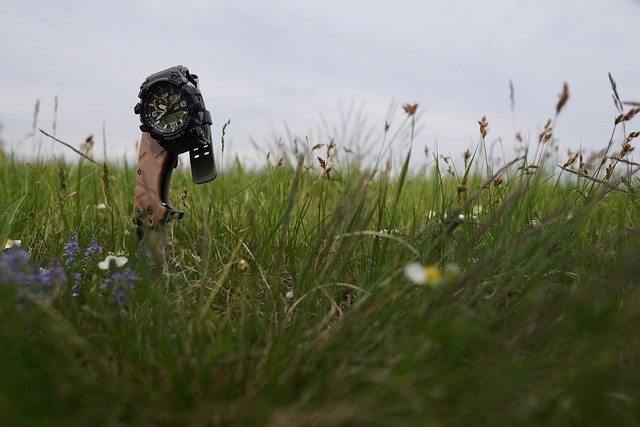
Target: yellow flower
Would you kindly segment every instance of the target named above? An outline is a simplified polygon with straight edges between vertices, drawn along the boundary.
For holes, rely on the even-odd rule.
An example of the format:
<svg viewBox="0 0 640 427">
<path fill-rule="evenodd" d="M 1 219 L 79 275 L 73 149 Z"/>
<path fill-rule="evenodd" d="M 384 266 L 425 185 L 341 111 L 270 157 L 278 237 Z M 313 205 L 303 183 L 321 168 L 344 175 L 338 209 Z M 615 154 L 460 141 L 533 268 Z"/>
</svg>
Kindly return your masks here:
<svg viewBox="0 0 640 427">
<path fill-rule="evenodd" d="M 431 288 L 436 288 L 444 284 L 453 282 L 460 277 L 460 268 L 455 264 L 447 264 L 442 271 L 438 266 L 434 265 L 423 266 L 421 263 L 414 262 L 407 265 L 404 270 L 405 276 L 416 285 L 426 285 Z"/>
<path fill-rule="evenodd" d="M 14 246 L 21 246 L 21 240 L 17 240 L 7 239 L 5 243 L 4 250 L 9 249 L 13 247 Z"/>
</svg>

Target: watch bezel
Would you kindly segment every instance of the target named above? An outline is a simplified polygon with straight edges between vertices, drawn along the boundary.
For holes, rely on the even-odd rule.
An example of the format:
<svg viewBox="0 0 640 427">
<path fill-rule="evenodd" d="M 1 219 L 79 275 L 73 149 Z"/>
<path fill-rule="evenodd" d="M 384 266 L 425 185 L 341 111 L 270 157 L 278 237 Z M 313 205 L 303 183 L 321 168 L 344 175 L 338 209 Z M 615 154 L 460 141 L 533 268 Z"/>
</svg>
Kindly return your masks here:
<svg viewBox="0 0 640 427">
<path fill-rule="evenodd" d="M 202 96 L 194 81 L 189 79 L 188 69 L 181 70 L 178 66 L 150 76 L 141 86 L 138 96 L 140 102 L 134 107 L 134 112 L 139 115 L 141 123 L 140 128 L 143 132 L 147 132 L 166 149 L 170 149 L 173 144 L 185 139 L 190 139 L 197 134 L 197 129 L 204 125 L 211 125 L 210 115 L 206 108 Z M 173 86 L 187 103 L 187 116 L 183 119 L 185 124 L 175 131 L 160 132 L 149 123 L 150 117 L 148 113 L 150 101 L 149 97 L 158 87 L 165 85 Z M 190 147 L 180 147 L 180 151 L 187 151 Z"/>
</svg>

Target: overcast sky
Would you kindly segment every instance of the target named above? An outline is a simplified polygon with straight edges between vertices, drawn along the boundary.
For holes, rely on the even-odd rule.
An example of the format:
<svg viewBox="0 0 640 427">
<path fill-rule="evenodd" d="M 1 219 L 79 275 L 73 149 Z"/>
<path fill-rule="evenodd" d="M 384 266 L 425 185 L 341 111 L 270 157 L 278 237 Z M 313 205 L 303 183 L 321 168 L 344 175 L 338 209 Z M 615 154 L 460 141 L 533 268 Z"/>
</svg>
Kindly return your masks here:
<svg viewBox="0 0 640 427">
<path fill-rule="evenodd" d="M 313 144 L 324 141 L 332 131 L 320 133 L 323 115 L 331 127 L 339 126 L 350 105 L 362 110 L 377 133 L 372 143 L 380 142 L 385 118 L 398 125 L 403 116 L 398 104 L 418 102 L 423 128 L 415 143 L 456 155 L 478 143 L 478 120 L 485 114 L 490 123 L 489 140 L 501 138 L 505 146 L 513 146 L 515 130 L 533 139 L 551 116 L 565 80 L 570 86 L 570 98 L 554 133 L 562 147 L 596 149 L 606 146 L 616 114 L 607 73 L 614 75 L 622 100 L 640 101 L 640 40 L 637 29 L 640 18 L 639 0 L 539 0 L 535 1 L 463 0 L 360 0 L 182 1 L 114 0 L 98 2 L 74 0 L 39 1 L 23 0 L 3 3 L 0 30 L 0 124 L 0 136 L 10 148 L 25 153 L 36 149 L 32 140 L 23 137 L 31 131 L 35 101 L 40 99 L 39 128 L 53 132 L 54 100 L 58 97 L 56 137 L 77 146 L 91 133 L 101 145 L 104 124 L 110 156 L 135 158 L 134 142 L 140 137 L 139 120 L 133 113 L 139 87 L 146 75 L 180 63 L 200 76 L 202 93 L 214 119 L 214 134 L 218 141 L 223 122 L 231 120 L 226 139 L 226 152 L 248 158 L 256 157 L 251 140 L 267 148 L 278 136 L 287 139 L 285 122 L 295 137 L 310 135 Z M 509 80 L 514 86 L 515 114 L 511 110 Z M 392 121 L 387 109 L 394 100 L 396 118 Z M 44 137 L 44 148 L 57 145 Z"/>
</svg>

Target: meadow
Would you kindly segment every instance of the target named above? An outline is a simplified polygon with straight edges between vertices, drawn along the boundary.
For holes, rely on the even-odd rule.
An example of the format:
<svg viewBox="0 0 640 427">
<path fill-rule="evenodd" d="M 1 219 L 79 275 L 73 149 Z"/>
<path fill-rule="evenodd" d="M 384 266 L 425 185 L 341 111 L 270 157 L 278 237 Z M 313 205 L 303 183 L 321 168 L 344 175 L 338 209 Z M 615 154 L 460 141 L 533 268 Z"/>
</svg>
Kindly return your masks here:
<svg viewBox="0 0 640 427">
<path fill-rule="evenodd" d="M 478 146 L 454 159 L 430 152 L 425 167 L 410 168 L 410 158 L 426 154 L 412 145 L 417 116 L 414 106 L 406 106 L 399 124 L 379 126 L 380 155 L 366 163 L 347 137 L 276 145 L 261 169 L 247 170 L 239 161 L 219 165 L 217 181 L 197 187 L 183 167 L 174 171 L 170 200 L 186 216 L 168 224 L 167 270 L 158 278 L 151 276 L 148 255 L 137 245 L 132 218 L 136 166 L 125 161 L 95 164 L 82 157 L 26 161 L 6 152 L 0 155 L 0 241 L 8 242 L 0 258 L 0 426 L 78 425 L 363 426 L 640 425 L 640 317 L 639 166 L 631 157 L 637 132 L 629 132 L 639 108 L 626 109 L 613 90 L 619 114 L 612 122 L 612 138 L 599 153 L 555 152 L 553 130 L 569 94 L 564 92 L 544 128 L 511 159 L 496 162 L 487 155 L 490 118 L 478 118 Z M 398 163 L 390 160 L 386 147 L 408 141 Z M 123 265 L 104 265 L 108 253 L 121 258 Z"/>
</svg>

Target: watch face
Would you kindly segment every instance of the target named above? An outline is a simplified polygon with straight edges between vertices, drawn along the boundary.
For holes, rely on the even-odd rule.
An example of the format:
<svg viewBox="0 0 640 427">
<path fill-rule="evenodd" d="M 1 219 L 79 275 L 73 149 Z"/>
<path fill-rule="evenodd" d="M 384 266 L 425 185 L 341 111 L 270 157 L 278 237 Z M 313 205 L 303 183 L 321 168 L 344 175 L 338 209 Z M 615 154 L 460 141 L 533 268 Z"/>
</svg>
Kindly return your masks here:
<svg viewBox="0 0 640 427">
<path fill-rule="evenodd" d="M 187 102 L 183 97 L 178 88 L 170 84 L 159 84 L 152 87 L 145 98 L 142 102 L 141 114 L 144 121 L 151 129 L 161 134 L 172 134 L 183 129 L 187 125 L 188 107 Z"/>
</svg>

